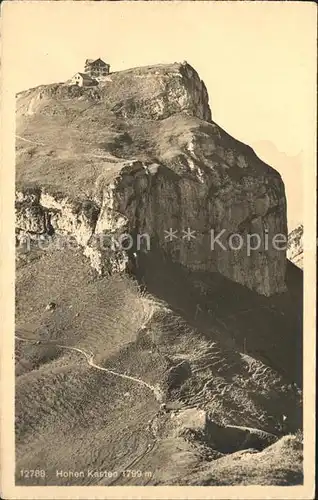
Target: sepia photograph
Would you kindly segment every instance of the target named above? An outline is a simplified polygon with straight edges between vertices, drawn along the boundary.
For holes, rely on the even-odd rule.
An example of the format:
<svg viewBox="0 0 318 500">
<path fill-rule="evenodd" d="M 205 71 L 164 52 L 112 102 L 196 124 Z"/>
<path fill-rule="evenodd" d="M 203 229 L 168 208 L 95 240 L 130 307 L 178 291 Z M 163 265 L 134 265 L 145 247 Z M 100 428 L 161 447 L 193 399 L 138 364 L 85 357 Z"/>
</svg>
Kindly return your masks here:
<svg viewBox="0 0 318 500">
<path fill-rule="evenodd" d="M 316 20 L 309 3 L 285 2 L 5 2 L 2 11 L 2 99 L 7 118 L 2 125 L 2 143 L 11 160 L 4 161 L 2 174 L 8 184 L 6 210 L 12 212 L 10 237 L 3 237 L 3 253 L 7 254 L 4 306 L 6 380 L 1 396 L 12 421 L 12 494 L 3 498 L 75 498 L 67 487 L 107 487 L 95 490 L 80 488 L 78 498 L 248 498 L 241 487 L 255 486 L 251 498 L 262 498 L 267 487 L 281 487 L 266 498 L 308 498 L 313 484 L 309 468 L 314 466 L 314 405 L 315 217 L 313 206 L 316 186 L 315 144 Z M 10 432 L 3 431 L 2 450 L 6 450 Z M 292 486 L 308 488 L 298 497 Z"/>
</svg>

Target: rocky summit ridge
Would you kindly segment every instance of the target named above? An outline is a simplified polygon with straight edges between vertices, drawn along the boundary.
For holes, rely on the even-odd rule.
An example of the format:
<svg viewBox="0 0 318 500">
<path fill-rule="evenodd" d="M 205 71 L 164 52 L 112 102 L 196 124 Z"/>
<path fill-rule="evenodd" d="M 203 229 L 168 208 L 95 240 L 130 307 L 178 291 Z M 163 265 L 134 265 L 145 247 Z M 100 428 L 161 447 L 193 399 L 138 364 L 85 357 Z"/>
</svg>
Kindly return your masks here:
<svg viewBox="0 0 318 500">
<path fill-rule="evenodd" d="M 136 68 L 113 73 L 96 87 L 80 87 L 63 83 L 41 86 L 19 93 L 17 99 L 16 227 L 18 241 L 27 234 L 35 238 L 56 234 L 71 234 L 101 274 L 125 269 L 131 265 L 132 254 L 137 255 L 150 251 L 146 245 L 136 246 L 136 235 L 149 234 L 151 241 L 151 251 L 157 250 L 189 270 L 201 273 L 218 273 L 263 295 L 271 295 L 285 291 L 285 250 L 264 247 L 266 234 L 270 240 L 278 233 L 287 234 L 285 187 L 279 174 L 259 159 L 251 148 L 233 138 L 213 121 L 206 87 L 195 70 L 185 62 Z M 130 253 L 119 247 L 100 245 L 100 239 L 115 238 L 124 234 L 132 235 L 134 243 Z M 260 247 L 249 252 L 246 243 L 251 233 L 256 241 L 261 241 Z M 215 238 L 221 231 L 220 243 L 212 241 L 212 231 Z M 236 248 L 243 241 L 242 249 Z"/>
</svg>

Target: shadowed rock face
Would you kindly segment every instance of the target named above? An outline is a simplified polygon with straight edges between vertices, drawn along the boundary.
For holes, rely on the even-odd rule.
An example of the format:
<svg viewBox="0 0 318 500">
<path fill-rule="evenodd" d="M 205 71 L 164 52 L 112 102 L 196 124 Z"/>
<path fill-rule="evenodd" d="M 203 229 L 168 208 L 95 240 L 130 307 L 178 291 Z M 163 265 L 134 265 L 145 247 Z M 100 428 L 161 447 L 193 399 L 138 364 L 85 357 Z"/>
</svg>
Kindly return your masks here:
<svg viewBox="0 0 318 500">
<path fill-rule="evenodd" d="M 284 186 L 279 174 L 260 160 L 249 147 L 232 138 L 212 121 L 206 88 L 194 69 L 186 63 L 138 68 L 112 74 L 108 81 L 93 89 L 59 84 L 39 87 L 19 94 L 18 102 L 17 203 L 17 231 L 21 237 L 27 232 L 46 234 L 48 230 L 72 235 L 82 247 L 96 269 L 102 273 L 126 269 L 129 258 L 127 252 L 115 245 L 101 249 L 100 241 L 109 238 L 117 241 L 124 232 L 132 235 L 136 252 L 158 248 L 172 260 L 194 271 L 217 272 L 266 296 L 285 291 L 285 251 L 273 247 L 272 240 L 276 234 L 286 234 L 286 204 Z M 145 233 L 149 235 L 150 246 L 143 237 L 138 248 L 137 236 Z M 166 232 L 171 230 L 173 235 L 170 242 Z"/>
<path fill-rule="evenodd" d="M 273 434 L 258 429 L 232 425 L 226 426 L 218 424 L 211 419 L 204 410 L 192 408 L 179 412 L 173 419 L 171 427 L 173 432 L 178 435 L 190 431 L 194 439 L 196 438 L 205 442 L 214 449 L 222 453 L 233 453 L 239 450 L 247 449 L 262 450 L 277 441 L 278 437 Z"/>
<path fill-rule="evenodd" d="M 209 419 L 207 426 L 207 435 L 210 442 L 214 443 L 218 450 L 224 453 L 227 453 L 243 449 L 248 449 L 250 448 L 258 450 L 262 450 L 277 441 L 278 437 L 270 433 L 257 429 L 239 426 L 221 426 Z"/>
</svg>

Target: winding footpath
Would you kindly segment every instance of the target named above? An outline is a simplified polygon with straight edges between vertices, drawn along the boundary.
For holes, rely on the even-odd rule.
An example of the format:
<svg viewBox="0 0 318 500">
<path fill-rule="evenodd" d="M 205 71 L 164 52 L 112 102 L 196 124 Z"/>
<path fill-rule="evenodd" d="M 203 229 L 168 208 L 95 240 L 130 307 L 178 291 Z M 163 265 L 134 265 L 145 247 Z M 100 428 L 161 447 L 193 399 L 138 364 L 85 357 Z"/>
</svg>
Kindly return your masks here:
<svg viewBox="0 0 318 500">
<path fill-rule="evenodd" d="M 15 339 L 24 342 L 28 342 L 34 345 L 53 345 L 56 347 L 77 352 L 84 356 L 89 366 L 121 378 L 127 379 L 145 387 L 152 392 L 154 396 L 160 404 L 163 400 L 163 396 L 160 388 L 151 385 L 141 379 L 117 372 L 103 367 L 93 362 L 94 354 L 91 352 L 87 352 L 82 349 L 76 347 L 60 344 L 53 341 L 50 341 L 26 338 L 15 335 Z M 121 474 L 108 483 L 108 485 L 112 485 L 121 480 L 125 482 L 123 473 L 128 470 L 134 465 L 135 465 L 153 450 L 157 442 L 157 438 L 154 432 L 152 431 L 153 436 L 152 437 L 151 443 L 148 443 L 147 447 L 125 467 L 121 470 Z M 151 424 L 157 416 L 157 413 L 151 420 Z"/>
<path fill-rule="evenodd" d="M 83 355 L 86 359 L 88 365 L 94 368 L 105 372 L 121 378 L 127 379 L 145 387 L 151 391 L 154 395 L 157 401 L 161 403 L 162 401 L 162 392 L 158 386 L 153 386 L 149 384 L 141 379 L 117 372 L 113 370 L 106 368 L 94 363 L 94 354 L 91 352 L 87 352 L 82 349 L 75 347 L 67 345 L 60 344 L 53 341 L 33 339 L 26 338 L 15 335 L 15 338 L 20 341 L 27 342 L 37 345 L 53 345 L 56 347 L 68 350 L 77 352 Z"/>
<path fill-rule="evenodd" d="M 104 154 L 96 154 L 89 152 L 87 153 L 82 153 L 82 155 L 91 157 L 96 158 L 102 159 L 106 162 L 113 163 L 126 163 L 127 159 L 114 156 L 114 155 L 108 156 Z M 16 138 L 29 143 L 41 146 L 47 146 L 46 144 L 29 139 L 26 138 L 16 134 L 15 136 Z M 55 149 L 57 150 L 66 151 L 66 148 L 62 147 L 56 147 Z M 130 160 L 134 162 L 134 159 Z"/>
</svg>

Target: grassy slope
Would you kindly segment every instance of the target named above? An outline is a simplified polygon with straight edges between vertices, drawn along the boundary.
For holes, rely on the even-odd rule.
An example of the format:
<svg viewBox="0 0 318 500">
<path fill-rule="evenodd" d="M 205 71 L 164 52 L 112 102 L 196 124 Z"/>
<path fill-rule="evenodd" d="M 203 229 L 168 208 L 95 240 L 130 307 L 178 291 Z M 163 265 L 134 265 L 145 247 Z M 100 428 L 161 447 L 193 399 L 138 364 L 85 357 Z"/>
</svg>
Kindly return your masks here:
<svg viewBox="0 0 318 500">
<path fill-rule="evenodd" d="M 129 277 L 107 278 L 96 277 L 85 259 L 75 251 L 49 250 L 26 263 L 21 258 L 17 274 L 17 331 L 21 336 L 52 339 L 93 351 L 100 365 L 141 378 L 151 384 L 161 383 L 167 394 L 167 402 L 175 408 L 198 405 L 213 413 L 214 420 L 227 424 L 255 426 L 278 434 L 282 411 L 296 415 L 297 402 L 292 392 L 274 370 L 259 380 L 257 373 L 262 371 L 262 363 L 255 362 L 251 370 L 249 359 L 241 356 L 231 345 L 231 330 L 220 331 L 220 324 L 210 317 L 210 332 L 208 337 L 200 319 L 189 321 L 172 310 L 156 296 L 141 295 L 136 284 Z M 206 462 L 206 449 L 197 443 L 170 436 L 167 430 L 168 415 L 158 413 L 159 405 L 152 393 L 145 388 L 127 380 L 123 380 L 89 367 L 81 355 L 45 346 L 32 345 L 17 341 L 16 431 L 17 447 L 17 480 L 20 485 L 19 470 L 24 467 L 45 468 L 47 472 L 46 484 L 110 484 L 111 479 L 102 478 L 56 479 L 55 469 L 98 470 L 121 470 L 136 459 L 140 459 L 134 467 L 153 475 L 133 479 L 121 478 L 114 484 L 165 484 L 179 481 L 195 467 L 203 467 Z M 180 384 L 168 382 L 168 369 L 182 360 L 189 361 L 193 372 L 192 376 Z M 246 472 L 244 482 L 251 469 L 251 483 L 262 463 L 252 461 Z M 292 470 L 296 468 L 301 474 L 301 461 L 296 453 Z M 58 305 L 54 311 L 45 311 L 45 305 L 52 300 Z M 155 442 L 149 424 L 152 420 L 157 426 L 157 437 Z M 278 452 L 273 459 L 272 468 L 279 467 L 280 457 Z M 208 382 L 208 392 L 197 396 Z M 43 484 L 43 479 L 34 480 L 34 484 Z M 239 473 L 235 482 L 243 481 Z M 295 423 L 291 421 L 291 428 L 295 431 Z M 140 331 L 146 321 L 147 329 Z M 151 451 L 143 456 L 150 445 Z M 203 367 L 214 362 L 212 367 Z"/>
<path fill-rule="evenodd" d="M 54 348 L 30 345 L 17 341 L 17 361 L 20 373 L 17 379 L 16 408 L 17 470 L 28 464 L 28 468 L 39 465 L 47 470 L 47 484 L 55 484 L 54 468 L 120 468 L 148 445 L 149 435 L 145 430 L 147 421 L 155 415 L 158 405 L 150 392 L 131 382 L 113 377 L 88 367 L 83 357 L 79 354 L 59 350 L 54 352 Z M 147 317 L 147 302 L 140 298 L 133 282 L 118 279 L 111 282 L 94 277 L 87 263 L 80 254 L 54 251 L 19 269 L 17 283 L 17 331 L 22 336 L 56 339 L 65 343 L 94 351 L 96 362 L 124 372 L 129 371 L 136 375 L 143 370 L 151 375 L 152 368 L 148 353 L 149 347 L 135 348 L 138 330 Z M 55 312 L 45 312 L 45 306 L 52 299 L 58 304 Z M 156 362 L 159 377 L 162 363 Z"/>
</svg>

